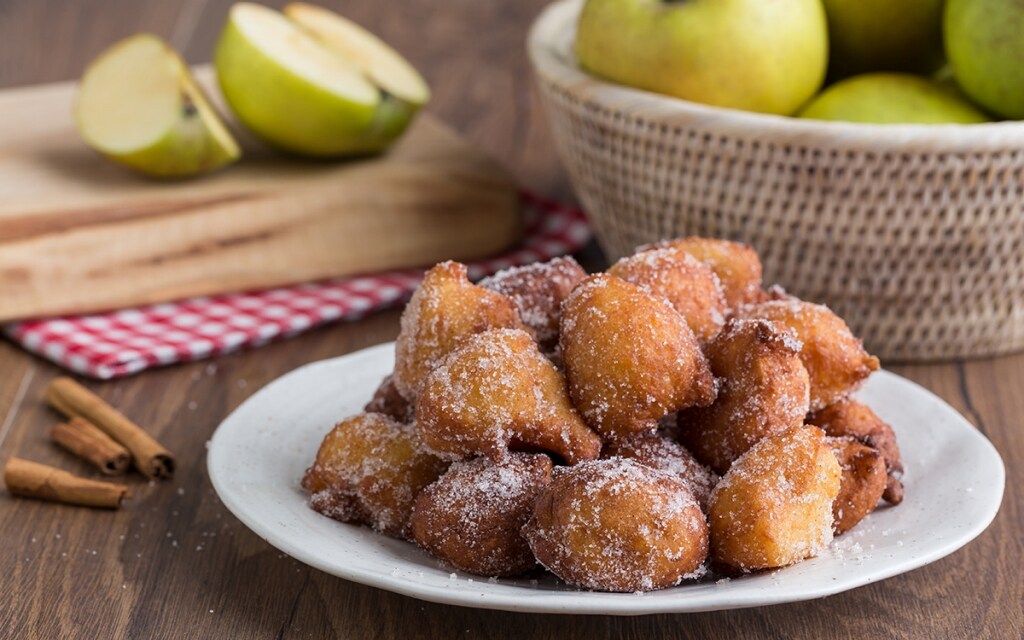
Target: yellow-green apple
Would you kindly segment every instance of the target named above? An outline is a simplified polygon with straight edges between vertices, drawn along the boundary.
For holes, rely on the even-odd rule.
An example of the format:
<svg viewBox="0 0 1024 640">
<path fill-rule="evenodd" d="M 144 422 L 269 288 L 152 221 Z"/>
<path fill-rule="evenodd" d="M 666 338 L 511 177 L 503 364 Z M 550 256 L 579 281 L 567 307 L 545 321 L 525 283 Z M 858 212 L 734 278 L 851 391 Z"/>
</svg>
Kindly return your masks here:
<svg viewBox="0 0 1024 640">
<path fill-rule="evenodd" d="M 927 124 L 956 123 L 967 124 L 985 122 L 990 119 L 961 95 L 956 88 L 922 76 L 900 73 L 871 73 L 847 78 L 827 88 L 800 112 L 799 117 L 812 119 L 884 124 L 910 123 Z"/>
<path fill-rule="evenodd" d="M 274 145 L 295 153 L 318 157 L 356 155 L 381 151 L 400 136 L 430 94 L 420 75 L 393 50 L 370 33 L 331 12 L 304 4 L 289 7 L 289 17 L 263 6 L 247 3 L 233 5 L 213 58 L 222 92 L 238 119 L 257 135 Z"/>
<path fill-rule="evenodd" d="M 970 98 L 993 113 L 1012 119 L 1024 119 L 1024 3 L 1020 0 L 947 0 L 944 17 L 944 35 L 946 51 L 959 84 Z"/>
<path fill-rule="evenodd" d="M 232 163 L 241 156 L 239 147 L 195 82 L 181 56 L 155 35 L 139 34 L 114 44 L 88 66 L 81 81 L 75 108 L 75 123 L 87 144 L 114 161 L 150 176 L 171 178 L 195 175 Z"/>
<path fill-rule="evenodd" d="M 579 20 L 575 48 L 581 67 L 595 74 L 622 84 L 706 104 L 759 112 L 790 115 L 818 91 L 825 76 L 828 54 L 827 26 L 821 0 L 586 0 Z"/>
</svg>

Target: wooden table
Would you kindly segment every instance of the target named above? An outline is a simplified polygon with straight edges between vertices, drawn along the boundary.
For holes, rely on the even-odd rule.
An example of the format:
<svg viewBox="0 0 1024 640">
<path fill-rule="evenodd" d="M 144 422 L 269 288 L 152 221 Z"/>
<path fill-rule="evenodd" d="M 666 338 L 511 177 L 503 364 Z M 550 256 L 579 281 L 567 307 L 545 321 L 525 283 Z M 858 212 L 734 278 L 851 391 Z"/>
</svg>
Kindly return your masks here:
<svg viewBox="0 0 1024 640">
<path fill-rule="evenodd" d="M 284 556 L 237 522 L 216 498 L 206 473 L 204 444 L 225 415 L 265 383 L 301 364 L 393 339 L 399 330 L 395 311 L 352 324 L 336 326 L 248 353 L 149 372 L 133 378 L 89 386 L 153 432 L 178 455 L 179 469 L 173 482 L 153 486 L 134 480 L 136 498 L 120 512 L 106 512 L 0 497 L 0 594 L 0 636 L 7 638 L 184 638 L 450 637 L 641 638 L 1021 638 L 1024 633 L 1024 493 L 1019 488 L 1024 482 L 1024 356 L 926 366 L 889 367 L 929 388 L 965 414 L 999 448 L 1009 473 L 1003 506 L 993 525 L 966 548 L 920 570 L 826 599 L 781 606 L 703 614 L 630 618 L 512 614 L 431 604 L 331 577 Z M 398 46 L 422 68 L 435 93 L 430 110 L 502 160 L 531 188 L 555 197 L 572 197 L 555 155 L 522 49 L 527 26 L 545 3 L 541 0 L 405 0 L 401 2 L 351 0 L 333 3 Z M 8 0 L 0 9 L 0 87 L 75 78 L 87 61 L 116 39 L 145 29 L 168 38 L 192 63 L 207 60 L 231 0 L 85 0 Z M 44 386 L 59 370 L 0 341 L 0 459 L 17 455 L 85 473 L 86 468 L 54 448 L 44 435 L 55 417 L 40 403 Z"/>
</svg>

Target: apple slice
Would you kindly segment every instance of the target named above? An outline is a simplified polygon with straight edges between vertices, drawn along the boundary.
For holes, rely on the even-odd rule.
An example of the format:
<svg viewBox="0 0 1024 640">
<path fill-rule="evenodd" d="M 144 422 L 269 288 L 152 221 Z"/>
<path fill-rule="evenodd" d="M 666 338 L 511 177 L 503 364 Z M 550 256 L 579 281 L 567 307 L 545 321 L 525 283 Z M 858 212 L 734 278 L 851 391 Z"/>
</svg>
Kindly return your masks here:
<svg viewBox="0 0 1024 640">
<path fill-rule="evenodd" d="M 430 92 L 409 64 L 372 35 L 339 17 L 313 7 L 298 9 L 303 21 L 317 23 L 316 32 L 267 7 L 241 2 L 233 6 L 213 59 L 223 94 L 240 121 L 265 141 L 292 152 L 317 157 L 331 157 L 371 153 L 383 150 L 403 132 Z"/>
<path fill-rule="evenodd" d="M 75 120 L 80 133 L 89 145 L 112 160 L 150 176 L 167 178 L 196 175 L 232 163 L 240 157 L 240 149 L 195 82 L 182 58 L 160 38 L 149 34 L 139 34 L 118 42 L 103 53 L 88 67 L 82 79 L 75 109 Z"/>
</svg>

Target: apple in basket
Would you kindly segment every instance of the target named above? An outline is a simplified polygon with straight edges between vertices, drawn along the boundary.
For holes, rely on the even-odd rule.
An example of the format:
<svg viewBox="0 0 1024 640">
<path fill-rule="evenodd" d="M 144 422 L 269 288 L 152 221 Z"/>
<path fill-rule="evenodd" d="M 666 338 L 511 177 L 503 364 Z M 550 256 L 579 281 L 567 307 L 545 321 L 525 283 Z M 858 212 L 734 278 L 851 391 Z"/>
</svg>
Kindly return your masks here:
<svg viewBox="0 0 1024 640">
<path fill-rule="evenodd" d="M 824 79 L 828 60 L 828 40 L 826 19 L 821 0 L 684 0 L 588 0 L 582 11 L 577 30 L 576 53 L 582 68 L 615 82 L 700 103 L 759 112 L 791 115 L 818 91 Z"/>
</svg>

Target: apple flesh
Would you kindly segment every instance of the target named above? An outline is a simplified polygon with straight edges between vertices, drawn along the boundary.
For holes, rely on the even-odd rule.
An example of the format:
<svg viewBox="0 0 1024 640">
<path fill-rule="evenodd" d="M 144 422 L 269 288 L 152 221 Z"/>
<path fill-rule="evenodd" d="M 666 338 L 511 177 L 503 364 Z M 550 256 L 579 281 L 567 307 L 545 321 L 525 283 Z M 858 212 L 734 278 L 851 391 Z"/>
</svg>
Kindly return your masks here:
<svg viewBox="0 0 1024 640">
<path fill-rule="evenodd" d="M 275 146 L 294 153 L 316 157 L 334 157 L 374 153 L 384 149 L 400 136 L 429 95 L 424 82 L 421 88 L 409 77 L 419 78 L 408 64 L 395 73 L 397 53 L 365 32 L 363 39 L 350 37 L 356 27 L 348 22 L 348 36 L 339 36 L 346 46 L 324 44 L 334 35 L 322 36 L 275 11 L 255 4 L 241 3 L 234 5 L 215 52 L 214 62 L 222 92 L 238 119 L 255 134 Z M 303 21 L 317 23 L 319 31 L 333 33 L 346 31 L 324 17 L 331 12 L 298 9 Z M 376 77 L 382 73 L 387 79 L 383 83 Z"/>
<path fill-rule="evenodd" d="M 898 73 L 875 73 L 856 76 L 841 81 L 829 87 L 803 109 L 799 117 L 812 119 L 882 124 L 932 124 L 953 123 L 968 124 L 986 122 L 990 119 L 961 95 L 954 86 L 920 76 Z"/>
<path fill-rule="evenodd" d="M 576 53 L 581 66 L 594 74 L 619 83 L 692 101 L 723 107 L 784 115 L 792 114 L 818 91 L 824 79 L 828 55 L 827 27 L 822 0 L 586 0 L 580 17 L 576 40 Z"/>
<path fill-rule="evenodd" d="M 197 175 L 230 164 L 240 157 L 240 149 L 193 79 L 187 66 L 178 54 L 159 38 L 148 34 L 138 34 L 113 45 L 88 67 L 82 79 L 75 107 L 75 123 L 87 144 L 114 161 L 152 177 L 173 178 Z"/>
<path fill-rule="evenodd" d="M 994 113 L 1010 119 L 1024 119 L 1024 3 L 1019 0 L 947 0 L 944 15 L 944 32 L 946 51 L 958 83 L 972 100 Z"/>
</svg>

